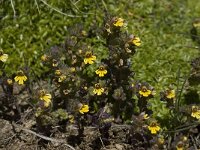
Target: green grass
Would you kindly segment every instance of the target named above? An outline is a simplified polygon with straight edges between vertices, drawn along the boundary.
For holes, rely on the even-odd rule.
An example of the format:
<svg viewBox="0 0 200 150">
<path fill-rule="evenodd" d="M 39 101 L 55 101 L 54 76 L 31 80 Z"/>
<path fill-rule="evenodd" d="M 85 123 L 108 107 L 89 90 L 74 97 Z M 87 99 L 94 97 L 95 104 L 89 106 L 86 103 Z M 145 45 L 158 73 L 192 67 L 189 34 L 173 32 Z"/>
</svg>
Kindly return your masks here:
<svg viewBox="0 0 200 150">
<path fill-rule="evenodd" d="M 2 16 L 0 25 L 1 29 L 0 34 L 1 43 L 0 47 L 11 56 L 10 57 L 6 70 L 11 73 L 15 72 L 18 68 L 22 67 L 26 64 L 33 69 L 36 74 L 40 75 L 43 70 L 39 59 L 42 53 L 52 45 L 58 44 L 63 42 L 67 33 L 68 33 L 67 28 L 75 23 L 80 22 L 84 24 L 87 29 L 90 26 L 95 23 L 94 17 L 98 22 L 96 24 L 100 25 L 103 21 L 103 9 L 107 9 L 110 14 L 124 18 L 128 24 L 127 27 L 129 31 L 141 38 L 142 44 L 133 57 L 133 69 L 136 73 L 135 78 L 142 81 L 147 81 L 158 89 L 177 83 L 178 70 L 180 70 L 181 77 L 186 76 L 190 70 L 190 61 L 194 58 L 198 56 L 198 49 L 194 49 L 197 45 L 191 39 L 190 34 L 190 30 L 192 26 L 192 21 L 200 15 L 200 3 L 196 0 L 175 0 L 167 1 L 163 0 L 159 1 L 153 0 L 134 0 L 130 1 L 122 0 L 118 1 L 108 0 L 94 1 L 92 4 L 90 0 L 85 0 L 77 3 L 78 10 L 72 5 L 61 0 L 59 1 L 51 0 L 47 1 L 51 6 L 68 14 L 85 15 L 81 12 L 92 13 L 97 13 L 96 17 L 91 14 L 84 18 L 74 18 L 68 17 L 57 12 L 48 7 L 41 1 L 37 0 L 39 9 L 34 1 L 30 3 L 24 2 L 23 3 L 19 0 L 13 0 L 17 17 L 13 19 L 13 10 L 9 1 L 5 2 L 1 2 L 3 7 L 1 11 L 1 16 Z"/>
<path fill-rule="evenodd" d="M 161 89 L 172 84 L 172 85 L 177 83 L 178 74 L 178 70 L 180 70 L 180 75 L 182 79 L 187 76 L 190 70 L 190 61 L 194 58 L 198 56 L 198 49 L 194 48 L 197 46 L 191 39 L 190 31 L 192 27 L 192 23 L 195 18 L 199 17 L 200 4 L 196 0 L 186 1 L 174 0 L 168 1 L 140 0 L 142 1 L 137 1 L 121 4 L 117 8 L 119 9 L 112 9 L 114 12 L 127 20 L 128 24 L 129 31 L 132 31 L 132 33 L 140 37 L 142 42 L 142 46 L 138 49 L 136 54 L 133 58 L 133 69 L 136 74 L 136 79 L 149 82 L 157 88 Z"/>
</svg>

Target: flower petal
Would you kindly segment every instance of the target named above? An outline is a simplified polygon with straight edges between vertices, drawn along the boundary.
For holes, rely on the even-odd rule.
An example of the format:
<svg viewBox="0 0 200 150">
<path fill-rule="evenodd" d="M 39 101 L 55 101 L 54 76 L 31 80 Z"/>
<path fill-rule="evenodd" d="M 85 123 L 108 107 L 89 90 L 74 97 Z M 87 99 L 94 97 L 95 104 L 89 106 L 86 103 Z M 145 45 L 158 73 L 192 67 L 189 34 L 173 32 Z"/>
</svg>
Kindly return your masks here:
<svg viewBox="0 0 200 150">
<path fill-rule="evenodd" d="M 19 77 L 19 82 L 17 83 L 21 85 L 24 84 L 24 82 L 23 77 Z"/>
<path fill-rule="evenodd" d="M 19 76 L 17 76 L 14 78 L 15 82 L 18 82 L 19 78 Z"/>
</svg>

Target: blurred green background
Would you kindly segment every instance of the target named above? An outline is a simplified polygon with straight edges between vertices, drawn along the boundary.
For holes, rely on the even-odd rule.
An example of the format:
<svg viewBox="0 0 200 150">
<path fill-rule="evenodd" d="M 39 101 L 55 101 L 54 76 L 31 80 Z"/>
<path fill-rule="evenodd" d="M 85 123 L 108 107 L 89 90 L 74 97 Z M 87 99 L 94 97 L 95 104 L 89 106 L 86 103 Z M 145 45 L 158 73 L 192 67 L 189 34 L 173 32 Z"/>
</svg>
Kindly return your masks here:
<svg viewBox="0 0 200 150">
<path fill-rule="evenodd" d="M 33 70 L 35 75 L 39 76 L 43 73 L 44 68 L 40 60 L 41 55 L 51 46 L 63 43 L 68 33 L 68 29 L 75 24 L 83 24 L 84 28 L 88 31 L 95 25 L 100 27 L 103 22 L 105 10 L 112 15 L 126 19 L 128 31 L 141 38 L 142 44 L 132 59 L 133 65 L 133 69 L 136 73 L 135 78 L 136 80 L 147 81 L 158 89 L 160 89 L 171 84 L 176 84 L 178 75 L 178 70 L 180 70 L 180 76 L 183 77 L 190 71 L 190 61 L 199 55 L 198 45 L 192 41 L 190 31 L 192 27 L 192 23 L 194 19 L 200 17 L 200 4 L 199 0 L 117 0 L 119 1 L 111 0 L 38 0 L 5 0 L 0 0 L 0 46 L 5 52 L 9 54 L 9 59 L 5 68 L 7 73 L 10 74 L 14 73 L 20 68 L 25 66 Z M 98 33 L 94 39 L 95 42 L 99 38 Z"/>
</svg>

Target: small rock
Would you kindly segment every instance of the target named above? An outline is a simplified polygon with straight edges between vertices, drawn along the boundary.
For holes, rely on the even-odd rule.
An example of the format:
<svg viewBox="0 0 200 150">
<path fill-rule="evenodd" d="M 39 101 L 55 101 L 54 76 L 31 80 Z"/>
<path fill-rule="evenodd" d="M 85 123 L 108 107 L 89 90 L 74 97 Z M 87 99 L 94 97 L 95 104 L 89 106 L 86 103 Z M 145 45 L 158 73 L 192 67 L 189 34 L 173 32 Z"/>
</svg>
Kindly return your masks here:
<svg viewBox="0 0 200 150">
<path fill-rule="evenodd" d="M 118 150 L 123 150 L 124 146 L 119 144 L 115 144 L 115 146 L 117 149 Z"/>
</svg>

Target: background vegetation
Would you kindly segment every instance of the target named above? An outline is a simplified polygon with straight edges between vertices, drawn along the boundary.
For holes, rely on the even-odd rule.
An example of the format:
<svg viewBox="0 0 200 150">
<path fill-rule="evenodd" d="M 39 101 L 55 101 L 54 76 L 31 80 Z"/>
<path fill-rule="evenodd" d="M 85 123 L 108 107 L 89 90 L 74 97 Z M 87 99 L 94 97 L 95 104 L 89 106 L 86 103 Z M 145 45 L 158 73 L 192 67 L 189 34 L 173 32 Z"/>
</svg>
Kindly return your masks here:
<svg viewBox="0 0 200 150">
<path fill-rule="evenodd" d="M 103 14 L 106 10 L 113 15 L 122 17 L 129 23 L 127 27 L 132 32 L 140 37 L 142 42 L 142 46 L 137 52 L 133 59 L 133 70 L 135 71 L 137 79 L 148 81 L 153 85 L 159 87 L 167 86 L 176 82 L 177 74 L 179 68 L 182 75 L 186 74 L 189 70 L 190 60 L 198 54 L 197 46 L 191 39 L 190 31 L 192 27 L 192 23 L 194 19 L 199 17 L 200 9 L 200 5 L 197 0 L 173 0 L 169 1 L 143 0 L 133 0 L 128 2 L 124 0 L 117 1 L 109 0 L 104 1 L 102 0 L 85 0 L 77 1 L 73 0 L 67 1 L 47 0 L 49 1 L 40 0 L 28 1 L 18 0 L 0 1 L 0 16 L 1 20 L 0 27 L 0 46 L 4 51 L 10 55 L 10 59 L 6 68 L 7 72 L 14 73 L 18 68 L 26 66 L 34 70 L 34 74 L 41 75 L 44 68 L 40 62 L 40 58 L 44 51 L 53 45 L 61 43 L 64 41 L 70 27 L 77 23 L 83 24 L 87 30 L 90 30 L 94 24 L 99 26 L 103 21 Z M 98 38 L 97 34 L 94 40 Z"/>
</svg>

